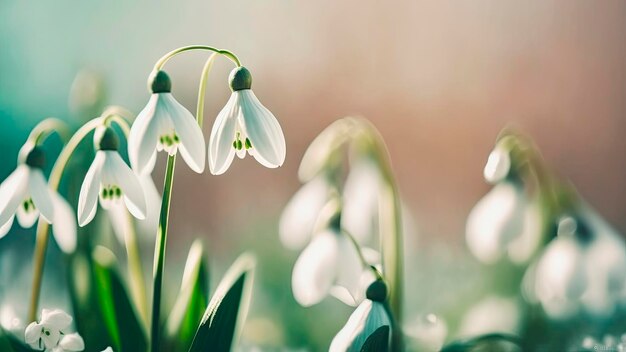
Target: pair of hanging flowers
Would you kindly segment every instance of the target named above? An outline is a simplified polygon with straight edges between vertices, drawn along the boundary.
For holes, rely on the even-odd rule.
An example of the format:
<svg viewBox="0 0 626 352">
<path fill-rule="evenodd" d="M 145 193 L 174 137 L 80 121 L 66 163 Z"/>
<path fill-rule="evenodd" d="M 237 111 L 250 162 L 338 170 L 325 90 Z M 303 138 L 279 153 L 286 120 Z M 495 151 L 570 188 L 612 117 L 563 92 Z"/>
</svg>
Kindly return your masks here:
<svg viewBox="0 0 626 352">
<path fill-rule="evenodd" d="M 272 113 L 260 103 L 251 89 L 252 79 L 250 72 L 244 67 L 238 67 L 232 71 L 230 77 L 231 97 L 217 117 L 211 133 L 208 150 L 209 167 L 212 174 L 217 175 L 224 173 L 230 166 L 235 155 L 243 159 L 247 153 L 251 155 L 264 166 L 274 168 L 281 166 L 284 162 L 286 154 L 285 140 L 281 127 Z M 171 82 L 165 71 L 157 71 L 153 78 L 151 86 L 152 95 L 146 107 L 141 111 L 132 127 L 129 139 L 129 157 L 134 169 L 142 174 L 151 172 L 154 166 L 157 151 L 164 151 L 173 156 L 179 149 L 183 159 L 192 170 L 201 174 L 205 167 L 205 144 L 201 129 L 191 113 L 175 99 L 171 93 Z"/>
</svg>

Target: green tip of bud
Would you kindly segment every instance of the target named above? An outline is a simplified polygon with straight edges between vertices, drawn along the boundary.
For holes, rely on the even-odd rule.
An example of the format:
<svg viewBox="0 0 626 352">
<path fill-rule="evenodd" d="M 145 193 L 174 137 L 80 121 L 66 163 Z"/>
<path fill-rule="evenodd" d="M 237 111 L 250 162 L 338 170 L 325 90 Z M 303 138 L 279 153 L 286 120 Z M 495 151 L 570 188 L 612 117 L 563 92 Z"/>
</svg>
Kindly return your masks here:
<svg viewBox="0 0 626 352">
<path fill-rule="evenodd" d="M 171 92 L 171 81 L 168 75 L 164 71 L 160 70 L 151 75 L 148 82 L 149 88 L 153 93 L 167 93 Z"/>
<path fill-rule="evenodd" d="M 373 301 L 379 302 L 383 302 L 386 300 L 388 292 L 387 291 L 387 287 L 385 283 L 381 280 L 377 280 L 370 284 L 366 291 L 366 298 Z"/>
<path fill-rule="evenodd" d="M 45 155 L 44 151 L 41 147 L 37 146 L 34 146 L 28 153 L 26 157 L 25 162 L 28 166 L 41 169 L 44 167 L 45 163 Z"/>
<path fill-rule="evenodd" d="M 115 131 L 110 127 L 101 127 L 96 130 L 94 134 L 94 143 L 96 150 L 118 150 L 119 146 L 119 139 Z"/>
<path fill-rule="evenodd" d="M 241 66 L 232 70 L 229 77 L 229 83 L 232 91 L 236 91 L 243 90 L 251 88 L 252 81 L 252 77 L 250 72 L 246 67 Z"/>
</svg>

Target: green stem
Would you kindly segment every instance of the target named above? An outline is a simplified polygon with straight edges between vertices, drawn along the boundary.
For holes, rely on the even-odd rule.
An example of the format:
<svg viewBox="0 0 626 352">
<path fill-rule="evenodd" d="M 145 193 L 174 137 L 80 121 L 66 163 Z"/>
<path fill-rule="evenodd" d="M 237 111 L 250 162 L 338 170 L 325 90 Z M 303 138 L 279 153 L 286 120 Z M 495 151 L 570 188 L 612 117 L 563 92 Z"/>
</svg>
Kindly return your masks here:
<svg viewBox="0 0 626 352">
<path fill-rule="evenodd" d="M 160 71 L 167 61 L 173 57 L 183 52 L 193 50 L 205 50 L 214 52 L 225 56 L 235 63 L 237 67 L 242 66 L 240 61 L 236 55 L 228 50 L 218 49 L 214 47 L 202 45 L 191 45 L 178 48 L 166 54 L 157 61 L 154 67 L 153 72 Z"/>
<path fill-rule="evenodd" d="M 153 282 L 152 322 L 151 325 L 151 351 L 158 352 L 159 348 L 160 318 L 161 300 L 162 280 L 165 257 L 167 235 L 171 196 L 173 184 L 175 163 L 176 155 L 169 155 L 167 163 L 163 194 L 157 238 L 155 246 Z"/>
<path fill-rule="evenodd" d="M 59 133 L 63 138 L 68 134 L 68 130 L 67 126 L 63 121 L 53 117 L 50 117 L 43 120 L 35 126 L 29 135 L 27 143 L 41 144 L 45 138 L 47 138 L 51 133 L 55 132 Z"/>
<path fill-rule="evenodd" d="M 198 124 L 201 129 L 203 124 L 204 104 L 205 95 L 207 82 L 208 82 L 208 77 L 213 65 L 217 53 L 213 53 L 207 60 L 203 68 L 199 85 L 198 94 L 196 117 Z"/>
<path fill-rule="evenodd" d="M 49 224 L 40 218 L 38 222 L 36 233 L 36 245 L 34 254 L 32 292 L 29 306 L 28 321 L 35 321 L 38 307 L 46 252 L 49 234 Z M 99 117 L 91 120 L 81 127 L 70 139 L 61 152 L 52 168 L 48 182 L 50 189 L 54 191 L 58 190 L 59 184 L 65 168 L 72 154 L 83 139 L 93 130 L 102 124 L 102 119 Z"/>
<path fill-rule="evenodd" d="M 401 326 L 402 319 L 403 289 L 403 240 L 400 197 L 391 166 L 389 154 L 381 135 L 371 123 L 363 119 L 354 120 L 363 127 L 370 140 L 374 156 L 380 169 L 384 184 L 381 193 L 381 199 L 379 204 L 380 232 L 381 249 L 382 253 L 383 273 L 388 283 L 390 292 L 389 297 L 389 305 L 398 326 Z M 402 351 L 402 332 L 398 329 L 394 329 L 392 351 Z"/>
</svg>

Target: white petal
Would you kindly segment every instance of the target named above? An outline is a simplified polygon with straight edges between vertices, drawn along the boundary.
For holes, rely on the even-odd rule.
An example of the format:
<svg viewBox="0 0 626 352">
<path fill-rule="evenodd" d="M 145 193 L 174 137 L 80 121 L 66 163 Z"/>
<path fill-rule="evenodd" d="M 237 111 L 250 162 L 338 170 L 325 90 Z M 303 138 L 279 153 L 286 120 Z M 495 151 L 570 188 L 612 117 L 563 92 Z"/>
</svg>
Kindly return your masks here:
<svg viewBox="0 0 626 352">
<path fill-rule="evenodd" d="M 96 213 L 98 197 L 100 190 L 100 186 L 103 166 L 105 161 L 105 153 L 102 151 L 98 151 L 86 175 L 81 187 L 78 204 L 78 222 L 80 226 L 84 226 L 92 220 Z"/>
<path fill-rule="evenodd" d="M 65 312 L 59 309 L 47 310 L 49 309 L 43 309 L 42 314 L 42 318 L 40 324 L 47 328 L 51 329 L 55 329 L 61 331 L 69 327 L 72 322 L 72 317 Z"/>
<path fill-rule="evenodd" d="M 170 118 L 174 126 L 174 129 L 179 138 L 179 148 L 182 157 L 192 170 L 200 174 L 204 171 L 206 160 L 206 148 L 202 131 L 193 115 L 169 93 L 163 93 L 162 98 L 164 106 L 169 112 Z"/>
<path fill-rule="evenodd" d="M 154 165 L 151 161 L 153 160 L 156 154 L 156 148 L 159 135 L 159 128 L 158 121 L 155 120 L 155 116 L 158 112 L 157 107 L 160 96 L 160 94 L 152 94 L 149 101 L 145 107 L 138 115 L 132 126 L 128 139 L 128 155 L 133 169 L 142 174 L 151 172 Z"/>
<path fill-rule="evenodd" d="M 511 166 L 511 162 L 509 152 L 501 147 L 497 147 L 489 154 L 488 160 L 484 169 L 484 177 L 489 183 L 494 184 L 504 179 L 508 174 L 510 170 Z"/>
<path fill-rule="evenodd" d="M 41 332 L 42 326 L 36 322 L 32 322 L 26 327 L 25 332 L 25 342 L 30 345 L 35 345 L 39 342 L 38 341 L 41 336 Z"/>
<path fill-rule="evenodd" d="M 24 199 L 27 189 L 29 173 L 29 167 L 25 165 L 19 165 L 0 186 L 0 224 L 6 224 L 15 214 L 16 210 L 20 205 Z"/>
<path fill-rule="evenodd" d="M 11 216 L 8 221 L 4 224 L 0 226 L 0 238 L 4 237 L 10 230 L 13 224 L 14 220 L 14 216 Z"/>
<path fill-rule="evenodd" d="M 493 263 L 499 259 L 512 241 L 522 234 L 525 217 L 525 211 L 528 203 L 524 191 L 520 186 L 507 182 L 503 182 L 494 186 L 488 194 L 476 204 L 468 217 L 466 228 L 466 239 L 469 248 L 476 258 L 486 263 Z"/>
<path fill-rule="evenodd" d="M 100 351 L 103 352 L 114 352 L 112 348 L 110 346 L 105 349 L 106 350 Z"/>
<path fill-rule="evenodd" d="M 337 264 L 337 275 L 336 284 L 345 288 L 350 292 L 353 297 L 359 296 L 366 288 L 361 287 L 361 275 L 366 268 L 364 268 L 361 262 L 357 251 L 354 245 L 346 235 L 339 235 L 337 240 L 339 254 Z"/>
<path fill-rule="evenodd" d="M 254 158 L 265 167 L 272 168 L 279 167 L 284 163 L 286 155 L 286 145 L 284 136 L 279 123 L 272 113 L 262 105 L 250 89 L 233 92 L 240 95 L 240 102 L 243 121 L 242 126 L 244 126 L 246 133 L 252 144 Z"/>
<path fill-rule="evenodd" d="M 35 208 L 28 211 L 24 209 L 23 205 L 20 205 L 16 212 L 18 222 L 22 228 L 28 228 L 32 227 L 37 220 L 39 216 L 39 211 Z"/>
<path fill-rule="evenodd" d="M 49 333 L 45 333 L 41 334 L 41 338 L 43 341 L 44 345 L 46 349 L 51 349 L 55 348 L 58 344 L 61 334 L 60 336 L 60 331 L 56 329 L 47 329 Z"/>
<path fill-rule="evenodd" d="M 295 250 L 304 247 L 310 239 L 316 222 L 321 210 L 329 199 L 330 186 L 323 175 L 314 179 L 302 186 L 294 195 L 286 206 L 280 218 L 279 229 L 280 239 L 285 247 Z"/>
<path fill-rule="evenodd" d="M 37 168 L 31 168 L 29 174 L 29 193 L 35 206 L 39 211 L 42 217 L 50 224 L 54 218 L 54 208 L 47 183 L 42 171 Z"/>
<path fill-rule="evenodd" d="M 106 159 L 104 169 L 106 173 L 106 178 L 109 178 L 112 183 L 119 185 L 122 190 L 125 203 L 131 214 L 139 219 L 145 219 L 146 213 L 146 205 L 143 190 L 135 174 L 121 158 L 117 151 L 105 151 L 106 155 Z"/>
<path fill-rule="evenodd" d="M 361 243 L 365 243 L 372 238 L 378 227 L 379 194 L 382 184 L 380 173 L 374 163 L 371 161 L 363 159 L 354 163 L 346 179 L 343 194 L 344 202 L 341 221 L 343 227 Z"/>
<path fill-rule="evenodd" d="M 240 113 L 240 107 L 237 105 L 238 95 L 233 93 L 224 107 L 217 116 L 210 135 L 208 152 L 210 172 L 215 175 L 223 174 L 229 167 L 235 155 L 235 149 L 232 144 L 235 139 L 235 131 L 237 123 L 237 117 Z"/>
<path fill-rule="evenodd" d="M 85 347 L 84 342 L 81 336 L 77 333 L 68 334 L 63 336 L 59 342 L 59 347 L 67 351 L 83 351 Z"/>
<path fill-rule="evenodd" d="M 336 276 L 338 249 L 337 241 L 334 233 L 324 232 L 314 237 L 310 244 L 306 247 L 297 260 L 294 266 L 292 277 L 292 288 L 294 296 L 297 302 L 303 306 L 310 306 L 319 302 L 328 294 Z"/>
<path fill-rule="evenodd" d="M 328 352 L 356 352 L 361 351 L 362 346 L 370 335 L 382 326 L 391 326 L 390 320 L 382 304 L 369 300 L 365 300 L 354 311 L 346 324 L 338 333 L 334 338 Z"/>
<path fill-rule="evenodd" d="M 120 244 L 125 245 L 125 235 L 134 229 L 130 228 L 133 226 L 129 218 L 130 215 L 125 205 L 121 203 L 114 203 L 107 209 L 106 209 L 109 220 L 110 219 L 114 234 L 115 234 Z"/>
<path fill-rule="evenodd" d="M 73 209 L 67 201 L 56 192 L 51 191 L 52 200 L 55 208 L 55 213 L 52 228 L 52 232 L 57 243 L 63 252 L 68 253 L 72 253 L 76 247 L 77 237 L 76 220 Z"/>
</svg>

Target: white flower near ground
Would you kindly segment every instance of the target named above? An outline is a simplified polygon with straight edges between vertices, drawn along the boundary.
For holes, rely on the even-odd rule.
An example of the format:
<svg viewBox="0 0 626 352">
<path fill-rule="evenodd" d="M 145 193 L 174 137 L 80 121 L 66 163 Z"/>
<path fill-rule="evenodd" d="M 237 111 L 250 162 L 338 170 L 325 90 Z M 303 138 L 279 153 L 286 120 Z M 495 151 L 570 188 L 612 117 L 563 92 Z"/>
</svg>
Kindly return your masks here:
<svg viewBox="0 0 626 352">
<path fill-rule="evenodd" d="M 159 70 L 152 85 L 152 94 L 147 105 L 138 115 L 131 128 L 128 140 L 128 154 L 133 169 L 140 174 L 150 173 L 154 168 L 157 151 L 164 151 L 171 155 L 175 155 L 179 150 L 183 159 L 192 170 L 198 173 L 203 173 L 205 166 L 205 144 L 202 132 L 194 116 L 174 98 L 171 92 L 171 83 L 165 72 Z"/>
<path fill-rule="evenodd" d="M 103 208 L 107 209 L 118 204 L 124 203 L 132 215 L 139 219 L 144 219 L 146 215 L 146 202 L 142 188 L 135 174 L 122 159 L 116 150 L 98 150 L 94 159 L 86 175 L 81 188 L 78 205 L 78 221 L 80 226 L 84 226 L 90 222 L 94 217 L 96 213 L 98 199 Z"/>
<path fill-rule="evenodd" d="M 286 206 L 281 216 L 279 223 L 279 233 L 280 239 L 284 246 L 289 249 L 296 250 L 301 249 L 309 243 L 313 234 L 318 217 L 324 206 L 330 198 L 332 191 L 332 187 L 323 174 L 304 184 L 293 196 Z"/>
<path fill-rule="evenodd" d="M 35 349 L 39 350 L 48 349 L 52 349 L 58 346 L 61 336 L 65 334 L 65 330 L 69 327 L 72 322 L 72 317 L 60 309 L 49 310 L 43 308 L 41 320 L 38 322 L 33 322 L 28 325 L 25 330 L 25 342 Z"/>
<path fill-rule="evenodd" d="M 62 336 L 57 346 L 52 349 L 51 352 L 76 352 L 83 351 L 85 348 L 84 342 L 81 336 L 77 333 L 67 334 Z"/>
<path fill-rule="evenodd" d="M 485 263 L 494 263 L 500 259 L 508 252 L 520 262 L 529 258 L 538 243 L 540 231 L 540 220 L 533 203 L 528 198 L 522 185 L 512 182 L 504 181 L 495 185 L 490 192 L 477 203 L 469 214 L 466 226 L 466 239 L 469 249 L 476 258 Z"/>
<path fill-rule="evenodd" d="M 343 196 L 342 227 L 357 239 L 358 243 L 366 243 L 371 240 L 378 231 L 378 225 L 380 197 L 380 193 L 383 182 L 378 168 L 374 161 L 365 158 L 361 158 L 352 165 L 344 185 Z"/>
<path fill-rule="evenodd" d="M 294 266 L 292 276 L 292 291 L 297 302 L 303 306 L 310 306 L 319 302 L 330 293 L 333 286 L 340 286 L 345 288 L 351 296 L 358 299 L 360 295 L 358 291 L 363 291 L 361 280 L 364 269 L 357 252 L 351 240 L 345 235 L 332 230 L 327 230 L 316 235 L 300 255 Z"/>
<path fill-rule="evenodd" d="M 544 309 L 551 317 L 559 319 L 568 317 L 581 311 L 600 318 L 611 316 L 620 305 L 626 303 L 626 273 L 623 269 L 626 265 L 626 244 L 621 236 L 607 223 L 588 206 L 584 206 L 579 217 L 586 223 L 589 238 L 578 238 L 576 232 L 576 222 L 568 219 L 561 221 L 559 228 L 566 225 L 572 228 L 571 233 L 560 234 L 550 242 L 536 264 L 528 274 L 526 286 L 532 297 L 541 303 Z"/>
<path fill-rule="evenodd" d="M 260 102 L 251 89 L 251 75 L 245 67 L 238 67 L 231 72 L 230 81 L 232 92 L 230 99 L 219 113 L 213 126 L 210 137 L 208 151 L 209 166 L 212 174 L 216 175 L 223 174 L 230 166 L 236 154 L 240 158 L 244 158 L 247 153 L 255 158 L 261 165 L 270 168 L 275 168 L 283 165 L 286 155 L 286 143 L 281 127 L 274 115 L 264 106 Z"/>
<path fill-rule="evenodd" d="M 366 341 L 368 337 L 381 328 L 388 329 L 388 336 L 391 337 L 391 321 L 382 303 L 368 299 L 365 299 L 355 310 L 350 317 L 345 325 L 337 334 L 333 339 L 328 352 L 356 352 L 361 351 L 362 346 Z"/>
<path fill-rule="evenodd" d="M 100 351 L 103 352 L 114 352 L 112 348 L 110 346 L 105 349 L 106 350 Z"/>
<path fill-rule="evenodd" d="M 7 234 L 11 228 L 15 217 L 23 228 L 31 228 L 40 216 L 47 222 L 52 224 L 52 232 L 56 241 L 64 252 L 69 253 L 74 251 L 76 244 L 76 224 L 73 210 L 67 201 L 55 191 L 49 188 L 42 171 L 42 165 L 29 165 L 28 157 L 26 162 L 18 166 L 0 186 L 0 238 Z M 44 153 L 39 148 L 35 147 L 31 153 Z"/>
</svg>

